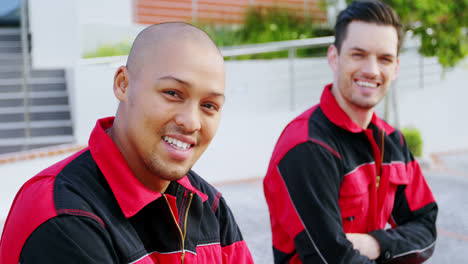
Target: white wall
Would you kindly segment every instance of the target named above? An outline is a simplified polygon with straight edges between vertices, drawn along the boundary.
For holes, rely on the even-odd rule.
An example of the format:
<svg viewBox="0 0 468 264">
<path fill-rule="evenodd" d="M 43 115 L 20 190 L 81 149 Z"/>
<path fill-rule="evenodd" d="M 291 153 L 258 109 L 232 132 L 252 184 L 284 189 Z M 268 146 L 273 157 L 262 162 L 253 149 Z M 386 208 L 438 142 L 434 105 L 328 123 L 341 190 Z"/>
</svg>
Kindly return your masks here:
<svg viewBox="0 0 468 264">
<path fill-rule="evenodd" d="M 75 62 L 80 56 L 80 45 L 79 26 L 77 8 L 77 0 L 69 0 L 65 1 L 59 0 L 31 0 L 29 3 L 29 20 L 31 36 L 32 54 L 32 67 L 44 69 L 53 68 L 61 68 L 73 66 Z"/>
<path fill-rule="evenodd" d="M 124 25 L 128 25 L 132 23 L 133 9 L 133 0 L 79 0 L 78 8 L 79 18 L 81 24 L 103 24 Z"/>
<path fill-rule="evenodd" d="M 133 23 L 133 0 L 80 0 L 79 5 L 79 13 L 81 44 L 81 50 L 82 54 L 88 53 L 103 45 L 108 45 L 117 44 L 123 42 L 132 42 L 136 36 L 145 26 L 139 25 Z"/>
<path fill-rule="evenodd" d="M 98 47 L 107 44 L 113 44 L 133 40 L 137 34 L 143 27 L 132 23 L 133 12 L 133 0 L 69 0 L 65 1 L 59 0 L 29 0 L 29 6 L 30 30 L 32 38 L 32 56 L 33 68 L 39 69 L 60 68 L 66 68 L 73 67 L 81 57 L 82 53 L 93 51 Z"/>
<path fill-rule="evenodd" d="M 423 89 L 417 88 L 406 91 L 399 89 L 397 94 L 399 104 L 400 122 L 402 127 L 415 127 L 419 129 L 422 135 L 424 144 L 424 152 L 426 155 L 432 153 L 468 149 L 468 140 L 465 135 L 468 135 L 468 124 L 466 117 L 468 113 L 468 91 L 467 87 L 468 79 L 468 59 L 464 64 L 451 71 L 448 72 L 443 76 L 436 74 L 436 78 L 444 78 L 435 85 L 427 85 Z"/>
<path fill-rule="evenodd" d="M 97 119 L 104 117 L 115 115 L 116 110 L 118 105 L 118 101 L 113 94 L 113 77 L 118 66 L 126 64 L 126 60 L 118 60 L 108 63 L 87 65 L 79 64 L 68 73 L 72 76 L 68 85 L 70 93 L 70 103 L 72 115 L 73 126 L 76 143 L 81 144 L 87 144 L 89 136 L 95 124 Z"/>
<path fill-rule="evenodd" d="M 141 30 L 147 26 L 134 24 L 128 25 L 99 24 L 83 24 L 80 26 L 81 42 L 81 54 L 84 55 L 87 53 L 94 52 L 98 48 L 104 45 L 114 45 L 122 43 L 132 43 L 133 41 Z"/>
</svg>

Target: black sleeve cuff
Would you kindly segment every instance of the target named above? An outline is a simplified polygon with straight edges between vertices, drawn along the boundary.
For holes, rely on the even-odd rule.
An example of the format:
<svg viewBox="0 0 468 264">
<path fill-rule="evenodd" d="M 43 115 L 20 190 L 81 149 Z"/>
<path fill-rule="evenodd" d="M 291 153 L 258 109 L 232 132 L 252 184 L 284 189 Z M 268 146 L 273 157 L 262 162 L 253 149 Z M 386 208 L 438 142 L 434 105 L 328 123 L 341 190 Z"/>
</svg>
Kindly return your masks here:
<svg viewBox="0 0 468 264">
<path fill-rule="evenodd" d="M 380 255 L 377 261 L 379 263 L 384 263 L 392 259 L 394 250 L 393 243 L 389 240 L 385 230 L 381 229 L 373 231 L 368 234 L 372 236 L 376 239 L 380 246 Z"/>
</svg>

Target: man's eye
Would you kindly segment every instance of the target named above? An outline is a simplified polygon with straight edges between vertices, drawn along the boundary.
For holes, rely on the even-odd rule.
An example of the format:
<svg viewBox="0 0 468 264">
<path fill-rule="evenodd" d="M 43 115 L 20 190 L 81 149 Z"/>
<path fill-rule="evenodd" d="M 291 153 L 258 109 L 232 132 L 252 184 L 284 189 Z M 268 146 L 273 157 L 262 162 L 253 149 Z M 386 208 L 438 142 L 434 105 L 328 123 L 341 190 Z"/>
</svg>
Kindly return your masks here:
<svg viewBox="0 0 468 264">
<path fill-rule="evenodd" d="M 363 56 L 363 55 L 359 53 L 356 53 L 352 54 L 353 57 L 358 58 L 362 58 Z"/>
<path fill-rule="evenodd" d="M 202 106 L 210 110 L 218 111 L 218 107 L 217 106 L 213 104 L 207 103 L 208 104 L 203 104 Z"/>
<path fill-rule="evenodd" d="M 165 91 L 163 92 L 171 96 L 177 96 L 177 92 L 173 91 Z"/>
<path fill-rule="evenodd" d="M 386 63 L 391 63 L 394 61 L 392 59 L 384 57 L 383 59 L 382 57 L 382 61 Z"/>
</svg>

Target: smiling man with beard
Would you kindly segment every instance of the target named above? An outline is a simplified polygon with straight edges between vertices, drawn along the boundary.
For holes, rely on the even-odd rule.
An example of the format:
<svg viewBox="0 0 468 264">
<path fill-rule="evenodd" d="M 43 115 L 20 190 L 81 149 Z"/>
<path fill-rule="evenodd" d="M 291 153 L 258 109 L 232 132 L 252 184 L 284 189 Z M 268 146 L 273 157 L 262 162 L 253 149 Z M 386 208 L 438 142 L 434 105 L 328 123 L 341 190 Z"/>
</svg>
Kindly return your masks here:
<svg viewBox="0 0 468 264">
<path fill-rule="evenodd" d="M 335 43 L 328 49 L 328 62 L 334 74 L 334 82 L 325 87 L 318 105 L 311 108 L 289 123 L 283 132 L 274 150 L 264 182 L 264 190 L 270 213 L 275 263 L 422 263 L 433 254 L 436 236 L 437 205 L 418 164 L 410 152 L 402 134 L 377 116 L 373 108 L 380 102 L 398 73 L 399 61 L 398 55 L 403 35 L 402 26 L 398 17 L 390 7 L 380 1 L 355 1 L 339 14 L 335 28 Z"/>
<path fill-rule="evenodd" d="M 241 263 L 253 263 L 251 255 L 229 208 L 220 193 L 190 169 L 206 149 L 214 136 L 218 126 L 224 101 L 225 73 L 223 58 L 213 41 L 202 31 L 191 25 L 177 22 L 161 24 L 148 27 L 137 36 L 129 55 L 127 65 L 119 67 L 114 78 L 114 94 L 120 103 L 115 117 L 105 118 L 98 121 L 89 139 L 89 147 L 46 169 L 26 183 L 16 196 L 5 225 L 0 246 L 0 263 Z"/>
</svg>

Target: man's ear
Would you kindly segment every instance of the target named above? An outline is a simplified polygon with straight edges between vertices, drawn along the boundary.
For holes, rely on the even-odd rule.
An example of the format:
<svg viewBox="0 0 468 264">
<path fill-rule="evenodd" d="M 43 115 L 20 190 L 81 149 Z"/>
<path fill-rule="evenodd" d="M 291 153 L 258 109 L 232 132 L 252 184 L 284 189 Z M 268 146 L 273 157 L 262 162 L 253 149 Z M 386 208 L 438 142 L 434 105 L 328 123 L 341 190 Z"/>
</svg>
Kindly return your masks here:
<svg viewBox="0 0 468 264">
<path fill-rule="evenodd" d="M 338 68 L 338 51 L 336 47 L 333 44 L 329 46 L 327 54 L 328 63 L 331 69 L 336 73 Z"/>
<path fill-rule="evenodd" d="M 395 71 L 393 76 L 392 81 L 396 80 L 397 76 L 398 78 L 399 70 L 399 61 L 400 63 L 399 57 L 397 57 Z"/>
<path fill-rule="evenodd" d="M 124 101 L 126 100 L 128 96 L 129 78 L 129 74 L 128 70 L 126 66 L 120 66 L 117 70 L 114 77 L 114 83 L 113 88 L 114 94 L 119 101 Z"/>
</svg>

